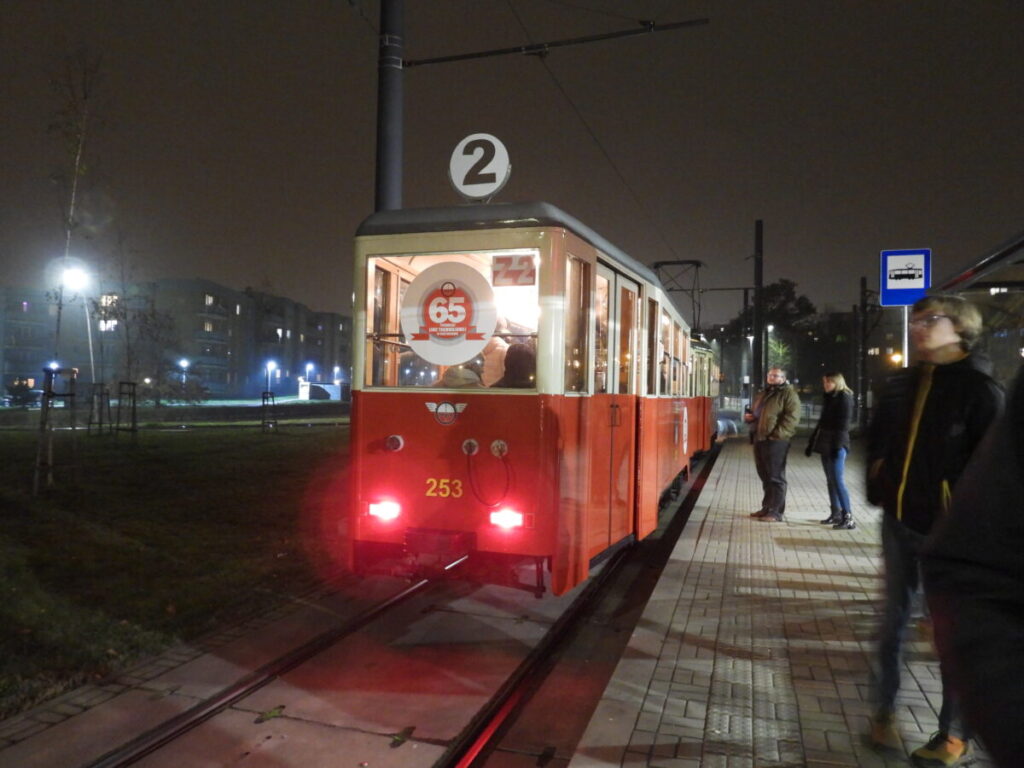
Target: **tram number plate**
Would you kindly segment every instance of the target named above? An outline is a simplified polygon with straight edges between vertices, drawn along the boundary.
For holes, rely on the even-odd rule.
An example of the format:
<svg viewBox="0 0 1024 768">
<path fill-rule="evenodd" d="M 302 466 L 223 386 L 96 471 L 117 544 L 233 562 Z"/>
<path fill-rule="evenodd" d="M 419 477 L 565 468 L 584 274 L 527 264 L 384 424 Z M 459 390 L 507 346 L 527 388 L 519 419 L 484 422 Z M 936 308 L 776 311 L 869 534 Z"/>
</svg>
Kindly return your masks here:
<svg viewBox="0 0 1024 768">
<path fill-rule="evenodd" d="M 533 286 L 536 282 L 536 267 L 532 255 L 502 255 L 494 257 L 492 267 L 492 283 L 495 287 L 512 286 Z"/>
<path fill-rule="evenodd" d="M 430 497 L 455 498 L 459 498 L 463 496 L 463 490 L 462 481 L 458 479 L 446 478 L 427 478 L 425 496 Z"/>
</svg>

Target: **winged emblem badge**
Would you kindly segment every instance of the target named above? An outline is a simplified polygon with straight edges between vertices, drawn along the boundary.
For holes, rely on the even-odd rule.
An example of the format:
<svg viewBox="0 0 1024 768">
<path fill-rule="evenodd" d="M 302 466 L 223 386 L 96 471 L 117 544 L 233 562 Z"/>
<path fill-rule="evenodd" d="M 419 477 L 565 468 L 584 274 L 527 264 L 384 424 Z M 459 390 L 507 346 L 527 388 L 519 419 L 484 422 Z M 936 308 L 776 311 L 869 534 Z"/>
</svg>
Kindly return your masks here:
<svg viewBox="0 0 1024 768">
<path fill-rule="evenodd" d="M 439 403 L 429 402 L 425 403 L 426 407 L 434 416 L 436 421 L 442 425 L 451 425 L 456 421 L 458 414 L 462 413 L 468 405 L 465 403 L 452 403 L 447 401 L 443 401 Z"/>
</svg>

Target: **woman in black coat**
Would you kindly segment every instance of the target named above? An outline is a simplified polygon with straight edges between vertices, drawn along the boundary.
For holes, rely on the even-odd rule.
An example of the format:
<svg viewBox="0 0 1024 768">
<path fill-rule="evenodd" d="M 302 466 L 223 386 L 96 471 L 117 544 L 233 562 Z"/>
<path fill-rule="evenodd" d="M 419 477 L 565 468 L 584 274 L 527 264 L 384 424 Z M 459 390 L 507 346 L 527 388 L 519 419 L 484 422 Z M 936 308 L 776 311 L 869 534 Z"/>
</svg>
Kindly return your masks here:
<svg viewBox="0 0 1024 768">
<path fill-rule="evenodd" d="M 820 454 L 829 492 L 831 511 L 829 517 L 819 522 L 823 524 L 831 524 L 834 529 L 855 529 L 849 495 L 844 480 L 845 463 L 850 447 L 849 431 L 853 408 L 853 392 L 847 386 L 842 373 L 826 373 L 822 380 L 824 391 L 823 407 L 819 421 L 812 434 L 805 452 L 808 457 L 813 451 Z"/>
</svg>

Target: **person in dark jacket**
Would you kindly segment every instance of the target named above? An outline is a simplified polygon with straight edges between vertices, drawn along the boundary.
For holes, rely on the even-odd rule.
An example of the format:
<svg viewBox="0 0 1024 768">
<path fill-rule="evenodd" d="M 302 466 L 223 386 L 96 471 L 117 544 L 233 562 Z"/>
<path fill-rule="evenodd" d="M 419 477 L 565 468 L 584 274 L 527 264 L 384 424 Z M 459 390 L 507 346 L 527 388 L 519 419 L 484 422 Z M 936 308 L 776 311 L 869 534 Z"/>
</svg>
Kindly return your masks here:
<svg viewBox="0 0 1024 768">
<path fill-rule="evenodd" d="M 799 420 L 800 408 L 799 398 L 792 385 L 787 382 L 785 370 L 775 365 L 766 374 L 766 387 L 759 392 L 744 419 L 750 425 L 753 445 L 756 470 L 762 482 L 763 494 L 761 508 L 749 516 L 762 522 L 782 522 L 785 510 L 787 486 L 786 467 L 790 441 L 794 434 Z"/>
<path fill-rule="evenodd" d="M 1016 768 L 1024 763 L 1024 610 L 1024 367 L 1021 367 L 1004 416 L 990 429 L 956 486 L 948 518 L 941 523 L 925 547 L 922 562 L 926 592 L 933 619 L 936 643 L 962 698 L 965 717 L 978 732 L 990 755 L 1004 768 Z"/>
<path fill-rule="evenodd" d="M 913 306 L 909 330 L 917 364 L 891 379 L 876 408 L 868 434 L 868 501 L 883 507 L 882 546 L 885 569 L 885 611 L 879 638 L 878 708 L 872 723 L 871 740 L 878 748 L 899 748 L 901 742 L 894 720 L 895 699 L 899 685 L 901 648 L 910 612 L 911 600 L 919 585 L 919 560 L 922 547 L 935 522 L 947 512 L 951 491 L 989 425 L 1001 410 L 1002 390 L 982 368 L 981 361 L 969 352 L 983 329 L 979 311 L 967 301 L 953 295 L 922 298 Z M 938 731 L 928 743 L 912 752 L 911 759 L 917 766 L 956 766 L 971 761 L 970 733 L 965 728 L 958 737 L 951 733 L 959 714 L 947 666 L 940 661 L 943 689 Z"/>
<path fill-rule="evenodd" d="M 849 429 L 853 410 L 853 393 L 846 384 L 843 374 L 838 372 L 824 374 L 822 381 L 824 393 L 821 415 L 804 451 L 808 457 L 814 452 L 820 453 L 830 499 L 830 515 L 820 523 L 831 524 L 833 528 L 849 530 L 855 528 L 849 495 L 844 478 L 845 463 L 850 447 Z"/>
</svg>

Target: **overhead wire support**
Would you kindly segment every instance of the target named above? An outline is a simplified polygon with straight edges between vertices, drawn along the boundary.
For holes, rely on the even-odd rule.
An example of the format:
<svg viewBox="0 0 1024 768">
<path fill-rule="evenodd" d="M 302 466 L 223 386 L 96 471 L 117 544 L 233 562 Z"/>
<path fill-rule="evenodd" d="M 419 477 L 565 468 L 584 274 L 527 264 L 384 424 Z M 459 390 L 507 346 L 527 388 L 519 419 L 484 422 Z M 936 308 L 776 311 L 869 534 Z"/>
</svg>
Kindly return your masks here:
<svg viewBox="0 0 1024 768">
<path fill-rule="evenodd" d="M 654 262 L 651 266 L 665 287 L 667 291 L 680 291 L 688 294 L 691 299 L 693 328 L 699 330 L 701 323 L 701 312 L 699 276 L 699 268 L 706 266 L 704 262 L 694 259 L 680 259 Z M 692 286 L 686 287 L 682 282 L 682 278 L 691 267 L 693 271 Z M 677 268 L 680 272 L 670 272 L 670 268 Z"/>
<path fill-rule="evenodd" d="M 653 33 L 670 31 L 682 28 L 705 25 L 711 22 L 707 17 L 679 22 L 658 23 L 653 21 L 643 21 L 639 29 L 624 30 L 547 42 L 543 42 L 498 49 L 422 59 L 403 60 L 403 68 L 507 55 L 516 54 L 545 56 L 551 49 Z"/>
</svg>

